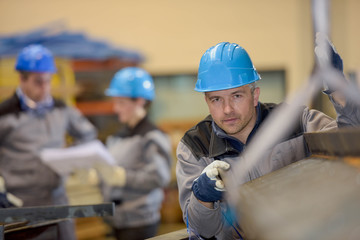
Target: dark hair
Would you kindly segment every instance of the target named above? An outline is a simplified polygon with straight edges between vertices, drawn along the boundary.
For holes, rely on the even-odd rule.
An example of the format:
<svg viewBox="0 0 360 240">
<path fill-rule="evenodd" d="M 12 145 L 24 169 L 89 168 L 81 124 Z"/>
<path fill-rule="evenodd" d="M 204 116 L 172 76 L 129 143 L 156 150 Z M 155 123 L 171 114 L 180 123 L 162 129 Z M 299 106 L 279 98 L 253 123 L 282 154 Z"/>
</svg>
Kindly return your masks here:
<svg viewBox="0 0 360 240">
<path fill-rule="evenodd" d="M 19 70 L 21 71 L 18 71 L 22 79 L 27 80 L 25 79 L 29 79 L 28 78 L 31 73 L 32 72 L 25 71 Z"/>
<path fill-rule="evenodd" d="M 144 109 L 147 111 L 150 109 L 152 102 L 153 101 L 147 100 L 145 98 L 145 102 L 146 101 L 144 105 Z M 132 101 L 136 101 L 138 99 L 136 98 L 131 98 Z"/>
</svg>

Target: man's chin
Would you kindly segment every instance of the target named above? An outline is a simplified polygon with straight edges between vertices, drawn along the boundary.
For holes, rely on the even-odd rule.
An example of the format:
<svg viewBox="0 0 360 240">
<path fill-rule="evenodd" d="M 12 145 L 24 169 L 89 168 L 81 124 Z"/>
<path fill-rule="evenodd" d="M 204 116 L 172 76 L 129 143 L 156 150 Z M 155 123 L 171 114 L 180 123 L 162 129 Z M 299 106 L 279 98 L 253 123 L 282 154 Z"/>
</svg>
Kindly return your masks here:
<svg viewBox="0 0 360 240">
<path fill-rule="evenodd" d="M 225 128 L 221 128 L 229 135 L 234 135 L 240 132 L 240 131 L 242 131 L 237 128 L 231 128 L 223 127 Z"/>
</svg>

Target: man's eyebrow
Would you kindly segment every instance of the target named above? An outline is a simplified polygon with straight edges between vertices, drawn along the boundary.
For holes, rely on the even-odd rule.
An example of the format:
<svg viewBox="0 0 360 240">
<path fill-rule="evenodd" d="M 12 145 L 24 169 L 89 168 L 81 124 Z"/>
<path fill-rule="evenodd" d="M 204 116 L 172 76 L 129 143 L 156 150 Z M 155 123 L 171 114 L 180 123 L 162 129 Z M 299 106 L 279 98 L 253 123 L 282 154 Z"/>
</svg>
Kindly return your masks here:
<svg viewBox="0 0 360 240">
<path fill-rule="evenodd" d="M 232 96 L 234 94 L 242 93 L 245 93 L 247 91 L 240 89 L 237 90 L 233 92 L 231 92 Z"/>
<path fill-rule="evenodd" d="M 219 98 L 221 97 L 216 95 L 211 96 L 207 95 L 206 96 L 208 99 Z"/>
<path fill-rule="evenodd" d="M 245 93 L 246 91 L 242 89 L 239 89 L 235 91 L 230 93 L 230 95 L 238 94 L 241 93 Z M 211 99 L 214 98 L 219 98 L 222 96 L 214 95 L 210 96 L 207 94 L 205 94 L 207 98 Z"/>
</svg>

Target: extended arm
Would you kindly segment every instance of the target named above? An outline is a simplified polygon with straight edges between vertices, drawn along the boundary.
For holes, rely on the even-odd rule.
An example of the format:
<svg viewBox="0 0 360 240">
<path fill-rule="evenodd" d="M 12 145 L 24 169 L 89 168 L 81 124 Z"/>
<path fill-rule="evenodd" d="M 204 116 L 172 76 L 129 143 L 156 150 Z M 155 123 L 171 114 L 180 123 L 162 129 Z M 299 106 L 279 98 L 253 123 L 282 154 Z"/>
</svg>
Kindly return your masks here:
<svg viewBox="0 0 360 240">
<path fill-rule="evenodd" d="M 195 179 L 199 177 L 208 164 L 206 163 L 204 159 L 197 160 L 186 145 L 180 142 L 177 149 L 177 160 L 176 172 L 179 191 L 179 199 L 181 208 L 183 212 L 183 217 L 185 222 L 188 222 L 190 228 L 192 229 L 202 236 L 208 238 L 216 235 L 221 232 L 224 226 L 224 222 L 222 218 L 222 214 L 220 205 L 220 201 L 210 202 L 212 203 L 207 202 L 210 206 L 206 206 L 199 201 L 195 196 L 192 190 L 192 187 Z"/>
<path fill-rule="evenodd" d="M 165 187 L 169 183 L 171 176 L 171 166 L 172 162 L 171 155 L 171 146 L 170 141 L 166 136 L 159 132 L 153 132 L 144 137 L 143 142 L 139 148 L 142 153 L 138 156 L 142 159 L 133 159 L 135 163 L 132 168 L 120 166 L 105 166 L 107 165 L 97 166 L 97 169 L 107 185 L 114 187 L 120 187 L 131 188 L 147 192 L 152 190 L 155 188 Z M 121 144 L 117 147 L 121 148 Z"/>
<path fill-rule="evenodd" d="M 343 72 L 343 61 L 339 54 L 332 43 L 327 36 L 322 33 L 317 33 L 315 41 L 315 53 L 317 57 L 317 63 L 320 68 L 329 73 L 327 77 L 323 79 L 324 87 L 324 93 L 327 94 L 335 109 L 337 114 L 337 122 L 339 127 L 350 126 L 358 126 L 360 123 L 360 112 L 358 104 L 355 104 L 354 97 L 348 96 L 355 93 L 348 91 L 350 87 L 356 87 L 351 85 L 347 80 Z"/>
</svg>

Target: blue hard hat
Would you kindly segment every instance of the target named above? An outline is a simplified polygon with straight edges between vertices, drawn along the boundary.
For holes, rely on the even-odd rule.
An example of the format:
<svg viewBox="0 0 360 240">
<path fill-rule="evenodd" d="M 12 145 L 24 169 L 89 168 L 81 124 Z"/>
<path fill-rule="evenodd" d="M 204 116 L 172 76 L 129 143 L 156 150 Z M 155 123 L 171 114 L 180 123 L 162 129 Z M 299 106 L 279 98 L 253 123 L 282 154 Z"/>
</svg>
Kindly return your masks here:
<svg viewBox="0 0 360 240">
<path fill-rule="evenodd" d="M 20 71 L 35 72 L 46 72 L 55 73 L 56 69 L 53 56 L 51 52 L 46 48 L 39 44 L 34 44 L 26 47 L 22 49 L 17 58 L 15 69 Z"/>
<path fill-rule="evenodd" d="M 260 76 L 257 72 L 247 52 L 240 46 L 238 44 L 226 42 L 222 42 L 208 49 L 203 55 L 200 61 L 198 73 L 198 77 L 195 88 L 196 91 L 201 92 L 215 91 L 229 89 L 238 87 L 252 83 L 260 79 Z"/>
<path fill-rule="evenodd" d="M 149 100 L 153 100 L 155 96 L 154 85 L 153 80 L 149 73 L 142 69 L 137 67 L 126 67 L 116 73 L 111 81 L 109 88 L 105 92 L 106 95 L 115 97 L 117 96 L 135 98 L 143 98 Z"/>
</svg>

